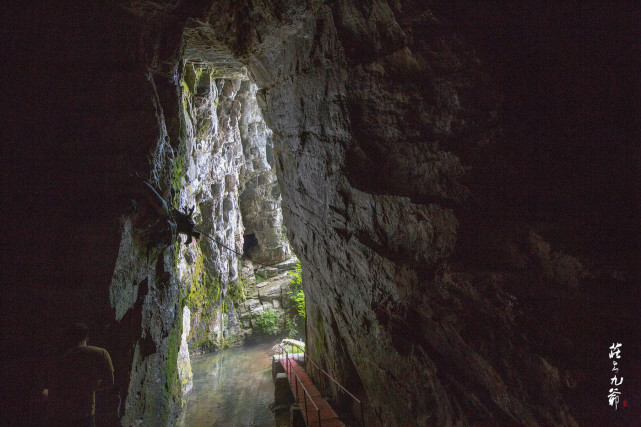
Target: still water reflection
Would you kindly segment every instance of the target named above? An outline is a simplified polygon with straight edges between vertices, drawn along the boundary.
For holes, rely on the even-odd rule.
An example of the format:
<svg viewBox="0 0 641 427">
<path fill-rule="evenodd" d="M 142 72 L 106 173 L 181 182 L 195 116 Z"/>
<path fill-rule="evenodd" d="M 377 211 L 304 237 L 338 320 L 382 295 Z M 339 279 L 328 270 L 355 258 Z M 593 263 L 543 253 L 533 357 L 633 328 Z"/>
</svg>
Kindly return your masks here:
<svg viewBox="0 0 641 427">
<path fill-rule="evenodd" d="M 178 422 L 178 426 L 198 427 L 203 426 L 279 426 L 287 425 L 287 420 L 276 420 L 270 408 L 274 400 L 274 388 L 271 371 L 272 343 L 236 348 L 191 358 L 194 387 L 187 397 L 183 413 Z"/>
</svg>

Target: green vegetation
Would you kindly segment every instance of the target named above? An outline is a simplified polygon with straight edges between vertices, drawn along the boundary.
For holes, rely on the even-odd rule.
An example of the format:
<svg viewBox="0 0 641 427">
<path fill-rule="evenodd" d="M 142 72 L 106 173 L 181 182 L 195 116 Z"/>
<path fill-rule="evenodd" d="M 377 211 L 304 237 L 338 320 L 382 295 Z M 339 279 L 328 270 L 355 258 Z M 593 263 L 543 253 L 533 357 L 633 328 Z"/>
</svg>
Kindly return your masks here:
<svg viewBox="0 0 641 427">
<path fill-rule="evenodd" d="M 238 281 L 230 283 L 227 291 L 227 295 L 231 301 L 237 304 L 241 303 L 245 301 L 247 297 L 246 293 L 247 281 L 244 277 L 239 277 Z"/>
<path fill-rule="evenodd" d="M 294 339 L 298 340 L 304 336 L 304 319 L 300 319 L 298 316 L 294 316 L 288 315 L 285 320 L 285 326 L 286 338 Z"/>
<path fill-rule="evenodd" d="M 291 286 L 288 293 L 291 301 L 293 303 L 287 317 L 285 324 L 286 333 L 291 336 L 297 339 L 305 335 L 305 329 L 304 331 L 306 314 L 305 297 L 302 285 L 302 270 L 300 261 L 297 261 L 294 272 L 290 272 L 291 279 L 290 282 Z"/>
<path fill-rule="evenodd" d="M 304 319 L 306 315 L 305 306 L 305 296 L 302 287 L 302 270 L 301 265 L 299 260 L 295 266 L 295 271 L 291 273 L 292 279 L 290 280 L 291 288 L 289 293 L 290 297 L 296 308 L 297 314 L 299 317 Z"/>
<path fill-rule="evenodd" d="M 194 347 L 192 348 L 205 349 L 213 349 L 218 347 L 217 343 L 215 339 L 208 335 L 204 335 L 196 338 L 192 345 Z"/>
<path fill-rule="evenodd" d="M 210 277 L 207 273 L 202 252 L 198 249 L 190 274 L 184 280 L 187 290 L 184 300 L 184 305 L 190 308 L 192 316 L 199 315 L 201 322 L 206 322 L 216 315 L 216 311 L 217 304 L 220 300 L 222 289 L 222 285 L 218 279 Z M 192 342 L 192 347 L 199 348 L 218 348 L 222 347 L 222 343 L 218 343 L 217 339 L 207 334 L 203 334 L 203 330 L 198 328 L 191 328 L 188 341 Z M 222 301 L 221 307 L 223 314 L 227 312 L 227 305 L 225 301 Z"/>
<path fill-rule="evenodd" d="M 288 343 L 284 343 L 280 345 L 285 349 L 285 351 L 291 354 L 292 353 L 300 353 L 304 352 L 305 348 L 304 342 L 303 345 L 299 347 L 299 346 Z"/>
<path fill-rule="evenodd" d="M 254 276 L 256 281 L 255 283 L 257 284 L 262 282 L 266 280 L 268 277 L 267 273 L 264 270 L 258 269 L 254 272 Z"/>
<path fill-rule="evenodd" d="M 200 253 L 196 257 L 191 275 L 191 283 L 188 288 L 188 292 L 185 298 L 185 304 L 194 312 L 203 312 L 211 307 L 212 303 L 218 301 L 220 297 L 221 289 L 220 281 L 215 278 L 210 278 L 206 271 L 202 254 Z"/>
<path fill-rule="evenodd" d="M 184 79 L 181 83 L 181 85 L 183 89 L 183 95 L 190 93 L 191 91 L 188 84 Z"/>
<path fill-rule="evenodd" d="M 179 383 L 178 378 L 177 362 L 180 345 L 180 339 L 182 332 L 182 321 L 181 310 L 177 310 L 177 314 L 175 319 L 174 326 L 169 335 L 169 340 L 167 354 L 166 369 L 167 377 L 166 388 L 170 396 L 180 392 L 180 389 L 176 390 L 176 385 Z"/>
<path fill-rule="evenodd" d="M 270 309 L 263 310 L 255 321 L 255 328 L 259 330 L 259 331 L 268 335 L 277 335 L 279 331 L 277 323 L 278 323 L 278 315 L 274 310 Z"/>
</svg>

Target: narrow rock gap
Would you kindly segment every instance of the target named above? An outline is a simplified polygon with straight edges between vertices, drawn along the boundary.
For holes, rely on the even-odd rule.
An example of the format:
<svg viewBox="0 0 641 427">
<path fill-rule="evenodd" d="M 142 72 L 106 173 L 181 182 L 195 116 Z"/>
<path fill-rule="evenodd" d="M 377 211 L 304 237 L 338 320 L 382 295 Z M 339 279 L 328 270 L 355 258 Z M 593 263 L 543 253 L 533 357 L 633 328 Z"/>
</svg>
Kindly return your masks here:
<svg viewBox="0 0 641 427">
<path fill-rule="evenodd" d="M 280 190 L 275 172 L 272 168 L 273 160 L 272 133 L 265 123 L 256 100 L 257 87 L 244 73 L 221 72 L 214 64 L 185 62 L 180 85 L 180 113 L 181 121 L 180 142 L 172 168 L 173 203 L 177 209 L 192 212 L 197 230 L 202 233 L 199 239 L 182 238 L 176 247 L 175 262 L 176 274 L 183 292 L 183 331 L 178 362 L 178 370 L 183 394 L 188 394 L 192 386 L 191 356 L 262 341 L 275 341 L 277 335 L 304 337 L 304 320 L 297 312 L 292 300 L 290 284 L 297 260 L 289 245 L 282 219 Z"/>
</svg>

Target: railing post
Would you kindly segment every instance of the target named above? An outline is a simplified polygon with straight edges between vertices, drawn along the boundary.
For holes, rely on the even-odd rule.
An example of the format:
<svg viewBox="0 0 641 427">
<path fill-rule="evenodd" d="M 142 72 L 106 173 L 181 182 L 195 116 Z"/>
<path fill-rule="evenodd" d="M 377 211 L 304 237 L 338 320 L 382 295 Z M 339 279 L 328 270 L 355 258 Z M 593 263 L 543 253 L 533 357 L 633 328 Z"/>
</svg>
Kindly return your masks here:
<svg viewBox="0 0 641 427">
<path fill-rule="evenodd" d="M 288 353 L 283 347 L 283 351 L 285 355 L 286 359 L 286 368 L 288 375 L 288 377 L 291 371 L 291 367 L 290 360 L 288 354 Z"/>
<path fill-rule="evenodd" d="M 309 419 L 308 413 L 307 411 L 306 398 L 305 393 L 303 393 L 304 406 L 305 412 L 305 416 L 307 422 Z"/>
<path fill-rule="evenodd" d="M 364 421 L 364 417 L 363 406 L 362 402 L 359 402 L 360 406 L 361 420 L 362 427 L 365 427 Z"/>
<path fill-rule="evenodd" d="M 321 420 L 320 409 L 317 408 L 318 422 L 319 426 L 321 426 Z"/>
</svg>

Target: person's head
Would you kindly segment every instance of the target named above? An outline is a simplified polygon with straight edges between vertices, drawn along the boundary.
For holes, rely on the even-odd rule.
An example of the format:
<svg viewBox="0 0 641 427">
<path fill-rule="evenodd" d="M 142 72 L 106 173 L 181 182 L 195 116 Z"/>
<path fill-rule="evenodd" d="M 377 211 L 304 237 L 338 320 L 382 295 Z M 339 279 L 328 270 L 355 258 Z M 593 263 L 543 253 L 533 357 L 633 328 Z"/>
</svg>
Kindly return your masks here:
<svg viewBox="0 0 641 427">
<path fill-rule="evenodd" d="M 88 334 L 89 328 L 85 323 L 76 323 L 70 328 L 68 337 L 70 341 L 74 346 L 84 341 L 88 338 Z"/>
</svg>

